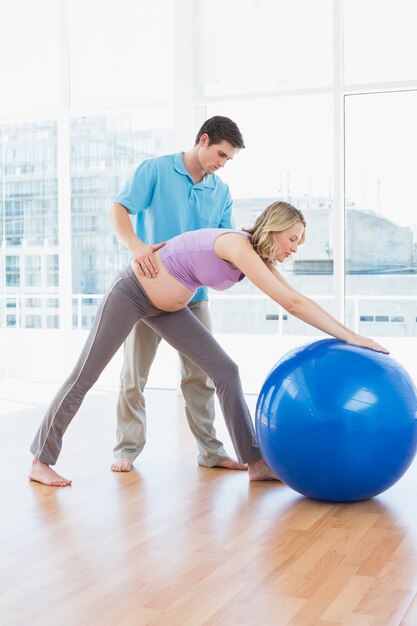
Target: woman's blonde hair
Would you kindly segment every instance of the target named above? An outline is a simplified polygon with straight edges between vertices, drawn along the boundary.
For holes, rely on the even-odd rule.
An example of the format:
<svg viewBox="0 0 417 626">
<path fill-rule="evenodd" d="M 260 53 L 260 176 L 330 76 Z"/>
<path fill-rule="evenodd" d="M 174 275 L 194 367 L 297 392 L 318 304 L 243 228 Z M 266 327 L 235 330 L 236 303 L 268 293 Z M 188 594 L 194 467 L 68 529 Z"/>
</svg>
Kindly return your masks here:
<svg viewBox="0 0 417 626">
<path fill-rule="evenodd" d="M 306 221 L 301 211 L 289 203 L 282 201 L 277 201 L 268 206 L 258 217 L 254 225 L 250 228 L 242 228 L 251 235 L 251 242 L 255 250 L 260 257 L 273 263 L 277 262 L 276 261 L 277 250 L 278 246 L 274 234 L 288 229 L 300 221 L 306 228 Z M 304 243 L 305 237 L 305 230 L 298 243 L 300 244 Z"/>
</svg>

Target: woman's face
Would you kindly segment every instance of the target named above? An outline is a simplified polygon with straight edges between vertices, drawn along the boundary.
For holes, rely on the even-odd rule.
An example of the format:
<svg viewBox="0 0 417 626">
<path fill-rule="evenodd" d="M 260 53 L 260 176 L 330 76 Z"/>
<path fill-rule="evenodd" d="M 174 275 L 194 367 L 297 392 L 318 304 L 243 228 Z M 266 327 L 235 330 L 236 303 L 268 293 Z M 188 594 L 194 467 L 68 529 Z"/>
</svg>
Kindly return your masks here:
<svg viewBox="0 0 417 626">
<path fill-rule="evenodd" d="M 304 226 L 301 222 L 297 222 L 290 228 L 275 234 L 276 241 L 278 246 L 276 258 L 276 261 L 281 263 L 297 252 L 298 246 L 301 238 L 304 232 Z"/>
</svg>

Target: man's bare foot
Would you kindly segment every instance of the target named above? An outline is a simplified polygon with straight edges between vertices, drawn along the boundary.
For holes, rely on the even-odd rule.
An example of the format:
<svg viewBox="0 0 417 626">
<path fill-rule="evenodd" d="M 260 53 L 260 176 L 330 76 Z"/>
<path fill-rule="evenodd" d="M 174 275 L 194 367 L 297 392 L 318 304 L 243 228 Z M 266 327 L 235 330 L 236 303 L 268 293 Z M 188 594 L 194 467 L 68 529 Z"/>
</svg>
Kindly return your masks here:
<svg viewBox="0 0 417 626">
<path fill-rule="evenodd" d="M 68 486 L 72 484 L 71 480 L 66 479 L 53 470 L 50 466 L 43 462 L 38 459 L 34 459 L 33 461 L 31 470 L 29 474 L 29 480 L 37 482 L 50 486 L 61 487 Z"/>
<path fill-rule="evenodd" d="M 130 458 L 126 457 L 116 458 L 115 460 L 111 467 L 112 471 L 117 472 L 127 472 L 131 471 L 133 464 L 132 460 Z"/>
<path fill-rule="evenodd" d="M 263 459 L 253 462 L 249 463 L 248 466 L 249 477 L 250 481 L 278 481 L 282 482 L 280 478 L 276 475 Z"/>
<path fill-rule="evenodd" d="M 221 462 L 215 463 L 217 464 L 212 467 L 217 467 L 229 469 L 234 470 L 245 470 L 249 469 L 247 464 L 240 463 L 229 457 L 230 458 L 228 458 Z"/>
</svg>

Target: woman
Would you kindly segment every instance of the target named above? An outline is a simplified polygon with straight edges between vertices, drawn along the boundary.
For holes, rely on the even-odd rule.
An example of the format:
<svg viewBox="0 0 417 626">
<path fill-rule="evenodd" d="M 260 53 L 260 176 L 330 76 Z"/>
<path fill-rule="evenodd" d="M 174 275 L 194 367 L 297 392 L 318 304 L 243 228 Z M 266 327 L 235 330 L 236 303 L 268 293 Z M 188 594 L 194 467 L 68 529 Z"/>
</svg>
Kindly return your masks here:
<svg viewBox="0 0 417 626">
<path fill-rule="evenodd" d="M 282 263 L 294 253 L 305 238 L 305 221 L 301 212 L 290 204 L 283 202 L 275 202 L 264 210 L 252 228 L 241 231 L 226 229 L 204 229 L 185 233 L 153 248 L 157 274 L 153 279 L 134 262 L 119 274 L 100 305 L 92 329 L 74 370 L 58 392 L 48 410 L 31 446 L 34 457 L 29 479 L 49 485 L 67 486 L 72 483 L 58 474 L 49 466 L 55 464 L 61 450 L 63 434 L 77 411 L 84 397 L 123 342 L 136 322 L 142 318 L 176 349 L 197 364 L 214 382 L 227 427 L 240 461 L 248 464 L 249 480 L 268 480 L 277 478 L 262 458 L 256 438 L 249 410 L 244 399 L 237 367 L 213 337 L 186 307 L 197 288 L 204 285 L 221 291 L 247 277 L 260 289 L 290 313 L 318 329 L 345 342 L 383 352 L 389 352 L 371 339 L 358 335 L 340 323 L 313 301 L 293 289 L 284 279 L 274 266 L 276 262 Z"/>
</svg>

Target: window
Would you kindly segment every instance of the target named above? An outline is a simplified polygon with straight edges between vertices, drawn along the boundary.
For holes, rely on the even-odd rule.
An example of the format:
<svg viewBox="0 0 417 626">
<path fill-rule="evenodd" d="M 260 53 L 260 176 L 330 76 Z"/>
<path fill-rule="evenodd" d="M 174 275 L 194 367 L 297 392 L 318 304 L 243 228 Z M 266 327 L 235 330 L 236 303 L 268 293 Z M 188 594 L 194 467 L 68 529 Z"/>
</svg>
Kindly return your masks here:
<svg viewBox="0 0 417 626">
<path fill-rule="evenodd" d="M 333 292 L 333 234 L 331 228 L 333 217 L 332 183 L 333 177 L 333 125 L 331 121 L 333 114 L 332 98 L 328 95 L 247 100 L 221 106 L 222 113 L 237 121 L 242 131 L 247 149 L 243 150 L 219 173 L 230 187 L 234 200 L 234 218 L 238 228 L 252 225 L 260 212 L 275 200 L 281 199 L 292 203 L 303 211 L 308 224 L 305 244 L 300 247 L 293 262 L 280 268 L 296 289 L 315 295 L 323 307 L 333 312 L 333 299 L 327 296 Z M 261 293 L 256 287 L 244 280 L 222 296 L 213 298 L 211 307 L 215 332 L 256 334 L 282 331 L 291 335 L 308 334 L 311 329 L 291 315 L 283 328 L 265 321 L 266 307 L 270 307 L 266 295 L 263 304 L 244 297 Z M 210 104 L 207 108 L 207 117 L 217 114 L 220 105 Z M 242 301 L 230 300 L 231 294 L 241 296 Z"/>
<path fill-rule="evenodd" d="M 8 327 L 12 328 L 16 326 L 16 316 L 14 315 L 6 315 L 6 327 Z"/>
<path fill-rule="evenodd" d="M 47 328 L 59 328 L 59 316 L 57 315 L 47 315 Z"/>
<path fill-rule="evenodd" d="M 18 287 L 20 284 L 20 260 L 19 256 L 15 255 L 11 256 L 7 254 L 6 259 L 5 267 L 6 271 L 6 287 Z"/>
<path fill-rule="evenodd" d="M 56 0 L 42 0 L 42 2 L 33 2 L 29 0 L 12 0 L 3 10 L 3 17 L 0 21 L 0 74 L 2 78 L 2 95 L 0 103 L 0 114 L 13 114 L 26 111 L 32 114 L 36 111 L 55 109 L 61 106 L 62 82 L 62 26 L 61 3 Z M 28 162 L 36 161 L 32 155 L 28 155 Z M 3 19 L 6 12 L 8 19 Z"/>
<path fill-rule="evenodd" d="M 416 251 L 417 219 L 414 207 L 414 166 L 417 160 L 417 123 L 415 112 L 417 105 L 417 91 L 410 91 L 348 96 L 346 100 L 346 253 L 347 324 L 353 327 L 355 323 L 354 301 L 362 310 L 365 306 L 372 308 L 375 322 L 379 323 L 378 333 L 383 336 L 408 335 L 415 334 L 413 323 L 417 310 L 417 266 Z M 404 320 L 404 326 L 380 323 L 391 320 Z"/>
<path fill-rule="evenodd" d="M 31 246 L 58 245 L 57 156 L 57 129 L 55 121 L 38 121 L 29 123 L 4 124 L 0 140 L 0 146 L 6 147 L 4 166 L 5 170 L 3 179 L 4 187 L 4 204 L 3 225 L 4 238 L 8 246 Z M 27 148 L 21 150 L 21 145 Z"/>
<path fill-rule="evenodd" d="M 264 0 L 260 1 L 246 0 L 198 0 L 197 5 L 197 73 L 200 87 L 205 97 L 211 97 L 241 94 L 284 91 L 289 89 L 331 85 L 333 76 L 332 49 L 332 4 L 330 0 Z M 263 118 L 259 108 L 258 119 Z"/>
<path fill-rule="evenodd" d="M 24 327 L 27 328 L 41 328 L 42 326 L 42 319 L 40 315 L 26 315 L 24 318 Z"/>
<path fill-rule="evenodd" d="M 26 301 L 26 306 L 29 308 L 39 308 L 42 306 L 42 302 L 40 298 L 27 298 Z"/>
<path fill-rule="evenodd" d="M 417 21 L 417 6 L 414 0 L 348 0 L 343 3 L 344 11 L 345 79 L 347 83 L 372 83 L 394 81 L 414 80 L 416 76 L 417 41 L 415 35 L 415 25 Z"/>
<path fill-rule="evenodd" d="M 104 293 L 116 272 L 129 262 L 130 254 L 126 247 L 112 234 L 108 219 L 108 210 L 121 186 L 144 159 L 173 151 L 173 130 L 172 109 L 167 107 L 142 108 L 137 111 L 120 114 L 73 118 L 70 125 L 71 139 L 71 167 L 72 259 L 73 293 Z M 104 168 L 97 166 L 97 154 L 104 164 Z"/>
<path fill-rule="evenodd" d="M 49 287 L 57 287 L 59 284 L 59 257 L 57 253 L 52 255 L 46 255 L 46 263 L 47 285 Z"/>
<path fill-rule="evenodd" d="M 73 107 L 102 107 L 104 101 L 109 106 L 124 106 L 128 103 L 140 104 L 171 100 L 173 89 L 173 0 L 155 0 L 144 2 L 133 0 L 119 0 L 116 10 L 114 2 L 107 0 L 72 0 L 68 3 L 69 19 L 71 70 L 71 102 Z M 96 151 L 85 156 L 86 160 L 99 158 L 103 155 L 97 147 Z M 123 33 L 123 45 L 114 45 L 115 33 Z M 91 88 L 91 79 L 94 75 L 94 89 Z"/>
<path fill-rule="evenodd" d="M 25 258 L 25 278 L 26 286 L 28 287 L 41 286 L 41 257 L 38 255 L 27 255 Z"/>
<path fill-rule="evenodd" d="M 417 76 L 416 3 L 412 0 L 205 0 L 192 2 L 119 0 L 73 0 L 69 2 L 19 0 L 7 3 L 8 19 L 0 22 L 0 65 L 4 95 L 0 103 L 0 129 L 1 325 L 57 329 L 59 313 L 85 330 L 90 327 L 102 295 L 119 269 L 131 258 L 109 227 L 107 212 L 117 191 L 142 160 L 188 147 L 195 135 L 183 142 L 191 120 L 196 126 L 212 114 L 228 115 L 240 125 L 247 146 L 220 173 L 233 194 L 237 227 L 250 224 L 270 201 L 281 198 L 298 205 L 307 216 L 307 239 L 292 263 L 280 268 L 291 283 L 333 313 L 344 298 L 347 325 L 370 336 L 417 337 L 417 227 L 413 184 L 417 159 Z M 244 348 L 237 356 L 245 364 L 248 341 L 255 341 L 269 356 L 317 331 L 284 312 L 244 281 L 225 294 L 209 294 L 215 332 L 224 334 L 221 340 Z M 175 76 L 184 47 L 193 46 L 194 84 L 182 85 L 191 68 Z M 341 217 L 344 196 L 346 276 L 334 272 L 340 265 L 341 234 L 335 228 Z M 252 367 L 244 389 L 258 391 L 255 373 Z M 193 11 L 191 29 L 180 20 L 185 6 Z M 269 336 L 278 333 L 285 335 L 279 349 Z M 340 13 L 343 32 L 333 31 Z M 342 50 L 343 68 L 333 64 Z M 123 44 L 112 36 L 123 31 Z M 59 233 L 67 233 L 68 240 L 59 241 Z M 340 141 L 344 126 L 346 146 Z"/>
</svg>

